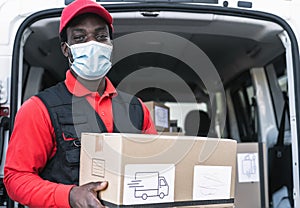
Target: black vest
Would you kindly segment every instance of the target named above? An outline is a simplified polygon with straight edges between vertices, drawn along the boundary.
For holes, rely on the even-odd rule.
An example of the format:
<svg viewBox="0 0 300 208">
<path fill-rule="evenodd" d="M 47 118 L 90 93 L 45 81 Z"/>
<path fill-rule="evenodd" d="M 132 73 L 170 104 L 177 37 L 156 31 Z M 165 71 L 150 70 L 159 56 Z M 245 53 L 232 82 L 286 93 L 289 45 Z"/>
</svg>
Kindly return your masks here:
<svg viewBox="0 0 300 208">
<path fill-rule="evenodd" d="M 67 89 L 64 83 L 62 82 L 42 92 L 37 95 L 44 103 L 48 110 L 55 133 L 56 137 L 57 149 L 56 153 L 52 159 L 47 163 L 44 169 L 40 174 L 41 177 L 47 180 L 58 183 L 67 184 L 79 184 L 80 141 L 81 133 L 84 132 L 103 133 L 108 131 L 100 117 L 84 97 L 77 97 L 72 95 Z M 113 132 L 132 133 L 141 133 L 144 116 L 142 106 L 140 102 L 136 97 L 123 92 L 118 91 L 118 95 L 112 99 L 112 104 L 114 124 Z"/>
</svg>

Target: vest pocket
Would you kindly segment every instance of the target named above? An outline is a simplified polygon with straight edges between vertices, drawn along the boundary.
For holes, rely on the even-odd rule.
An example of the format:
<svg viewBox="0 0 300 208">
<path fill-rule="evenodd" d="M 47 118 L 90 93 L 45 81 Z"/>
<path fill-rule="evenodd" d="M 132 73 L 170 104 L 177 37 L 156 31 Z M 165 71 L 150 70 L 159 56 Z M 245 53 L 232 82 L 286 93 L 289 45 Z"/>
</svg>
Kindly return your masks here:
<svg viewBox="0 0 300 208">
<path fill-rule="evenodd" d="M 80 161 L 80 148 L 74 148 L 76 149 L 67 150 L 65 153 L 65 157 L 67 164 L 72 166 L 74 165 L 78 165 Z"/>
<path fill-rule="evenodd" d="M 88 132 L 92 130 L 88 124 L 88 117 L 85 115 L 75 115 L 69 114 L 67 115 L 61 116 L 60 115 L 58 119 L 60 124 L 63 135 L 64 140 L 66 140 L 79 139 L 81 136 L 81 134 L 84 130 L 84 132 Z"/>
<path fill-rule="evenodd" d="M 63 124 L 69 125 L 73 124 L 77 125 L 75 124 L 82 124 L 87 123 L 88 119 L 86 115 L 74 114 L 67 113 L 63 115 L 59 115 L 58 118 L 60 123 Z"/>
</svg>

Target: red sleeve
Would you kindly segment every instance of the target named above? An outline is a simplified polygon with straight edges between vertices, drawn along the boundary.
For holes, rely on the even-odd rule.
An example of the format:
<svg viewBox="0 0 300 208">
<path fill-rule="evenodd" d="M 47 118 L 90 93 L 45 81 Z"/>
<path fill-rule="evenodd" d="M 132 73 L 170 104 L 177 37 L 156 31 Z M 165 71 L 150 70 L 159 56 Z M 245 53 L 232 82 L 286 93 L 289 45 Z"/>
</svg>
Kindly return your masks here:
<svg viewBox="0 0 300 208">
<path fill-rule="evenodd" d="M 149 110 L 145 104 L 139 99 L 142 105 L 143 110 L 144 114 L 144 119 L 143 128 L 142 130 L 144 134 L 157 134 L 157 131 L 154 124 L 150 114 Z"/>
<path fill-rule="evenodd" d="M 59 184 L 44 180 L 37 174 L 42 170 L 49 159 L 55 154 L 56 146 L 54 136 L 54 132 L 48 112 L 43 103 L 36 97 L 32 97 L 22 105 L 16 116 L 14 127 L 8 147 L 4 172 L 4 183 L 9 196 L 14 200 L 24 205 L 32 207 L 69 207 L 69 193 L 72 186 Z"/>
</svg>

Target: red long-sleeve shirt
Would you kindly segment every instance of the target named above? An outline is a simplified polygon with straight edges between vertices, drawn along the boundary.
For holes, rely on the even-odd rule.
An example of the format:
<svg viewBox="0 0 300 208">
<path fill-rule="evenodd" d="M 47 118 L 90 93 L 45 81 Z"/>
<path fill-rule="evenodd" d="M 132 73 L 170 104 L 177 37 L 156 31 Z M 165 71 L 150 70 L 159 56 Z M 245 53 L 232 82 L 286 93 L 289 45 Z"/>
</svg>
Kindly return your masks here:
<svg viewBox="0 0 300 208">
<path fill-rule="evenodd" d="M 50 182 L 41 178 L 39 174 L 45 166 L 48 160 L 52 158 L 56 152 L 56 142 L 54 130 L 46 107 L 38 97 L 33 96 L 23 104 L 16 115 L 14 129 L 12 133 L 7 152 L 4 173 L 4 183 L 7 189 L 9 196 L 14 200 L 31 207 L 69 207 L 69 193 L 73 185 L 66 185 Z M 99 115 L 106 126 L 108 132 L 112 132 L 113 129 L 112 97 L 117 96 L 116 90 L 110 81 L 106 77 L 106 89 L 102 96 L 95 92 L 91 92 L 78 82 L 74 76 L 67 70 L 65 83 L 69 91 L 76 96 L 84 96 Z M 150 134 L 157 134 L 155 127 L 150 116 L 149 111 L 146 106 L 142 103 L 144 115 L 143 133 Z"/>
</svg>

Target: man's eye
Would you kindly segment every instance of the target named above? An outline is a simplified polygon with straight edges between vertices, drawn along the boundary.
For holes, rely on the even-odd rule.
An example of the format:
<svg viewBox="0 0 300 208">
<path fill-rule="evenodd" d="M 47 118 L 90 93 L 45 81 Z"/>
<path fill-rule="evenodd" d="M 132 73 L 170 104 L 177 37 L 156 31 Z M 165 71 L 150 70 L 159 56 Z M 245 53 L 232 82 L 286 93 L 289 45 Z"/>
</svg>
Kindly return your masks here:
<svg viewBox="0 0 300 208">
<path fill-rule="evenodd" d="M 85 37 L 86 36 L 75 36 L 73 37 L 76 42 L 79 42 L 84 41 Z"/>
<path fill-rule="evenodd" d="M 96 38 L 98 41 L 105 40 L 109 37 L 108 36 L 107 34 L 100 34 L 96 36 Z"/>
</svg>

